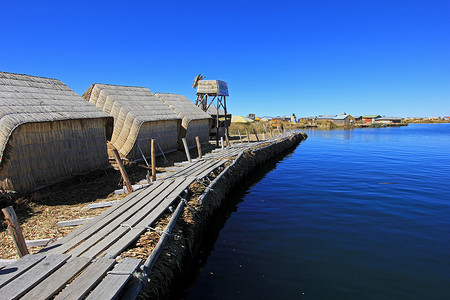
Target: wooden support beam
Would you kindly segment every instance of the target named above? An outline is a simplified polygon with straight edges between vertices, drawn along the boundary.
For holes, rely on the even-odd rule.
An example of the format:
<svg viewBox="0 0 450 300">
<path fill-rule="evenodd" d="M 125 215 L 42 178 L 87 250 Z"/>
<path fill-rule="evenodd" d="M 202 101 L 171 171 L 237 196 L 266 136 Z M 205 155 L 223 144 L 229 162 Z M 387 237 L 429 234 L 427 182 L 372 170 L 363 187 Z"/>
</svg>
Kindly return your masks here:
<svg viewBox="0 0 450 300">
<path fill-rule="evenodd" d="M 12 206 L 8 206 L 10 207 L 3 208 L 2 211 L 5 217 L 5 221 L 8 225 L 8 229 L 12 235 L 13 237 L 14 243 L 20 257 L 22 257 L 25 255 L 29 254 L 29 252 L 24 238 L 15 212 Z"/>
<path fill-rule="evenodd" d="M 239 137 L 240 139 L 240 143 L 243 143 L 242 138 L 240 131 L 239 129 L 238 131 Z"/>
<path fill-rule="evenodd" d="M 120 172 L 122 176 L 124 183 L 127 188 L 128 192 L 132 192 L 133 190 L 131 183 L 129 179 L 126 171 L 119 154 L 117 150 L 114 147 L 112 152 L 113 152 L 115 160 L 119 167 Z"/>
<path fill-rule="evenodd" d="M 223 151 L 224 147 L 224 141 L 223 137 L 220 138 L 221 142 L 221 148 Z"/>
<path fill-rule="evenodd" d="M 155 139 L 151 139 L 151 172 L 152 170 L 151 180 L 153 183 L 156 179 L 156 156 L 155 143 Z"/>
<path fill-rule="evenodd" d="M 198 158 L 201 159 L 202 159 L 202 152 L 199 138 L 197 135 L 195 138 L 197 146 L 198 154 Z"/>
<path fill-rule="evenodd" d="M 184 147 L 188 162 L 190 163 L 192 162 L 189 151 L 187 143 L 185 138 L 182 138 L 183 145 Z"/>
</svg>

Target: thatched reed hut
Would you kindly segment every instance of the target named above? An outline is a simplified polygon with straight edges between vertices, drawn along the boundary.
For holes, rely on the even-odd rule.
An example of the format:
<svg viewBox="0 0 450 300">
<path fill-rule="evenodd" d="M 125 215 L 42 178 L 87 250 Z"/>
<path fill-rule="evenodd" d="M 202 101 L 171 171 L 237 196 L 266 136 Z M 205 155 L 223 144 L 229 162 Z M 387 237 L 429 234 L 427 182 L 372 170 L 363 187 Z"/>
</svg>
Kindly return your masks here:
<svg viewBox="0 0 450 300">
<path fill-rule="evenodd" d="M 195 145 L 195 137 L 199 136 L 200 143 L 204 143 L 209 141 L 209 135 L 212 119 L 210 115 L 206 113 L 184 96 L 175 94 L 165 93 L 154 93 L 158 98 L 178 115 L 182 119 L 181 128 L 179 132 L 178 140 L 180 149 L 182 147 L 181 140 L 182 138 L 186 138 L 187 144 L 191 146 Z"/>
<path fill-rule="evenodd" d="M 102 111 L 86 101 L 59 80 L 25 75 L 0 72 L 0 180 L 1 190 L 21 192 L 29 191 L 80 174 L 84 174 L 107 165 L 108 161 L 106 146 L 108 126 L 112 126 L 112 118 Z"/>
<path fill-rule="evenodd" d="M 155 96 L 148 88 L 142 87 L 122 86 L 102 84 L 94 84 L 82 95 L 85 99 L 94 104 L 113 117 L 114 117 L 114 127 L 110 143 L 124 157 L 133 160 L 150 155 L 150 139 L 156 139 L 158 145 L 157 150 L 158 154 L 160 148 L 164 153 L 177 150 L 178 134 L 181 124 L 181 118 L 177 116 L 174 112 Z"/>
</svg>

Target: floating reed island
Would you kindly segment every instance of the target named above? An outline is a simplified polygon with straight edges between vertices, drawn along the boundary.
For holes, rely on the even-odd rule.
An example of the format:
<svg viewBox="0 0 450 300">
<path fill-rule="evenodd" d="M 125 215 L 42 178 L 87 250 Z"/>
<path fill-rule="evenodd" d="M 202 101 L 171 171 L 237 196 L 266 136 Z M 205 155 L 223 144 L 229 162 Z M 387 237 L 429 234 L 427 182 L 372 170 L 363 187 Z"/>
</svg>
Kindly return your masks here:
<svg viewBox="0 0 450 300">
<path fill-rule="evenodd" d="M 148 88 L 93 83 L 81 97 L 59 80 L 19 74 L 0 72 L 0 176 L 1 206 L 5 195 L 21 195 L 47 186 L 51 207 L 37 213 L 43 218 L 31 229 L 39 236 L 38 240 L 25 240 L 12 206 L 2 209 L 20 259 L 0 261 L 0 299 L 112 299 L 117 297 L 126 299 L 145 298 L 156 299 L 168 294 L 195 254 L 213 213 L 221 208 L 228 193 L 252 170 L 278 155 L 295 147 L 308 136 L 303 133 L 266 130 L 262 136 L 253 131 L 255 139 L 251 140 L 248 130 L 243 140 L 239 131 L 239 143 L 229 143 L 226 125 L 224 130 L 227 148 L 223 140 L 220 148 L 205 154 L 202 144 L 212 146 L 209 141 L 213 117 L 211 112 L 204 111 L 181 95 L 162 93 L 153 94 Z M 70 226 L 74 229 L 43 238 L 51 212 L 61 205 L 57 211 L 67 216 L 68 203 L 59 203 L 58 199 L 71 184 L 66 179 L 79 175 L 103 169 L 107 177 L 112 177 L 108 166 L 111 151 L 114 155 L 129 193 L 108 202 L 94 203 L 84 211 L 101 208 L 101 214 L 89 213 L 89 218 L 58 222 L 58 226 Z M 148 175 L 145 184 L 133 187 L 123 167 L 122 159 L 130 163 L 142 157 L 149 169 L 147 159 L 151 157 L 152 181 Z M 166 155 L 175 155 L 182 146 L 188 160 L 165 168 L 156 176 L 156 155 L 161 154 L 167 162 Z M 83 193 L 83 176 L 69 202 L 79 204 L 87 202 L 88 193 Z M 231 119 L 231 115 L 215 108 L 217 118 Z M 29 201 L 39 201 L 39 192 L 35 192 Z M 191 160 L 191 153 L 197 150 L 198 157 Z M 20 209 L 23 203 L 16 202 L 16 207 Z M 27 247 L 35 247 L 31 255 Z"/>
</svg>

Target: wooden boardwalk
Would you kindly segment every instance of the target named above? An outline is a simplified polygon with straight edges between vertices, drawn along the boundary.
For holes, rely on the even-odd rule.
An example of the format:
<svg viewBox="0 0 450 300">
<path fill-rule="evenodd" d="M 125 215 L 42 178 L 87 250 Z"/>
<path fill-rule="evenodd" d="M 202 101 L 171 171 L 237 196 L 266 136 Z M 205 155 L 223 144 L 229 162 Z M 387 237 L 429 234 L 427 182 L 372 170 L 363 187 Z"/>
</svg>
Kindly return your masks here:
<svg viewBox="0 0 450 300">
<path fill-rule="evenodd" d="M 180 198 L 183 198 L 189 186 L 195 181 L 202 180 L 212 172 L 243 151 L 256 148 L 259 144 L 269 142 L 274 143 L 285 135 L 264 141 L 239 144 L 223 149 L 219 149 L 205 155 L 203 159 L 179 165 L 147 187 L 132 193 L 102 213 L 80 226 L 64 237 L 52 243 L 35 255 L 27 255 L 16 261 L 0 269 L 0 300 L 13 299 L 114 299 L 141 264 L 141 260 L 126 258 L 117 263 L 116 258 L 145 232 L 171 206 L 176 204 Z"/>
</svg>

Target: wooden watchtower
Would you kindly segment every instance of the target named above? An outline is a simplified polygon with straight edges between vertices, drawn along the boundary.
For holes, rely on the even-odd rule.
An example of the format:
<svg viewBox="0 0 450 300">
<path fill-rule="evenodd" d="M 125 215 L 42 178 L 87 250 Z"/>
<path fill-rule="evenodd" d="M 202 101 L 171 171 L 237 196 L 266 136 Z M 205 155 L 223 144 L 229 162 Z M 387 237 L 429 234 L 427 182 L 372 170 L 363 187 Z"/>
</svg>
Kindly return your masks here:
<svg viewBox="0 0 450 300">
<path fill-rule="evenodd" d="M 227 113 L 226 98 L 228 95 L 229 97 L 227 83 L 219 80 L 197 80 L 202 75 L 198 75 L 194 84 L 197 88 L 197 97 L 195 105 L 199 106 L 202 110 L 210 114 L 213 119 L 213 123 L 211 129 L 210 136 L 215 136 L 217 145 L 220 137 L 225 137 L 226 144 L 229 145 L 228 128 L 231 122 L 231 115 Z"/>
</svg>

